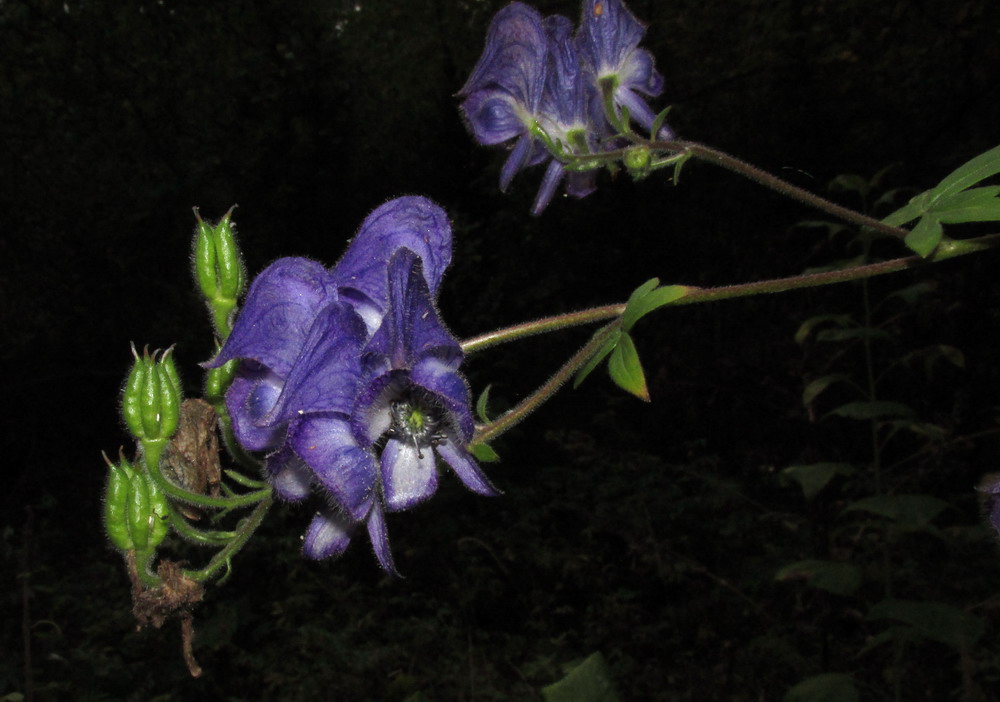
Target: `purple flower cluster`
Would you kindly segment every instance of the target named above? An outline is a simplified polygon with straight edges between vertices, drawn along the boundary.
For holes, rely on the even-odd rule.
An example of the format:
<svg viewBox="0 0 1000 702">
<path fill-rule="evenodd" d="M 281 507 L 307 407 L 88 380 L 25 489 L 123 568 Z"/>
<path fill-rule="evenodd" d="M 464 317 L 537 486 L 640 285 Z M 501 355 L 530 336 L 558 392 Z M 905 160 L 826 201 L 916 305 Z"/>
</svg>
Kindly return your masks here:
<svg viewBox="0 0 1000 702">
<path fill-rule="evenodd" d="M 477 142 L 486 146 L 516 140 L 500 174 L 501 191 L 506 189 L 518 170 L 548 161 L 548 166 L 531 211 L 537 215 L 545 209 L 565 176 L 567 193 L 580 198 L 595 190 L 595 171 L 567 171 L 539 139 L 537 129 L 567 154 L 580 155 L 621 146 L 605 110 L 605 95 L 609 91 L 617 118 L 623 106 L 637 123 L 650 132 L 656 117 L 642 96 L 658 96 L 663 90 L 663 78 L 654 68 L 652 55 L 638 46 L 646 30 L 619 0 L 584 0 L 581 24 L 574 35 L 571 20 L 558 14 L 543 18 L 536 9 L 516 1 L 499 11 L 489 27 L 485 49 L 459 96 L 464 99 L 460 109 Z M 662 127 L 656 138 L 673 139 L 670 128 Z"/>
<path fill-rule="evenodd" d="M 305 258 L 283 258 L 270 265 L 252 283 L 242 310 L 226 343 L 207 367 L 217 367 L 234 358 L 242 361 L 225 399 L 237 439 L 246 450 L 266 453 L 267 474 L 277 493 L 288 501 L 302 501 L 316 490 L 328 498 L 328 505 L 313 518 L 304 540 L 304 555 L 318 559 L 342 554 L 358 527 L 365 525 L 378 560 L 385 570 L 395 573 L 384 513 L 405 510 L 431 497 L 437 488 L 439 457 L 469 489 L 484 495 L 498 494 L 466 449 L 474 428 L 469 389 L 458 368 L 464 358 L 459 345 L 442 324 L 435 306 L 436 293 L 451 257 L 451 231 L 445 212 L 423 197 L 405 197 L 388 202 L 368 216 L 340 261 L 331 269 Z"/>
</svg>

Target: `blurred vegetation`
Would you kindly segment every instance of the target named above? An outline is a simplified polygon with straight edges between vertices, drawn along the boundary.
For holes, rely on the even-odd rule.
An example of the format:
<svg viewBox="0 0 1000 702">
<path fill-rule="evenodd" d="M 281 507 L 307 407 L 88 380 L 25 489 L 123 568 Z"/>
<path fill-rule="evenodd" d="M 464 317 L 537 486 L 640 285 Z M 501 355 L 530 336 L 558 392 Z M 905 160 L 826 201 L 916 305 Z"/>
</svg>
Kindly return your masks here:
<svg viewBox="0 0 1000 702">
<path fill-rule="evenodd" d="M 871 282 L 873 300 L 916 284 L 934 286 L 933 295 L 893 309 L 892 337 L 875 360 L 883 368 L 932 343 L 961 349 L 966 367 L 906 372 L 891 383 L 892 396 L 953 437 L 891 473 L 890 489 L 948 503 L 926 531 L 891 534 L 871 515 L 840 516 L 848 503 L 872 494 L 864 425 L 842 418 L 817 419 L 835 406 L 802 407 L 802 388 L 830 368 L 825 348 L 797 345 L 793 336 L 804 319 L 828 313 L 864 316 L 857 285 L 672 310 L 642 321 L 634 331 L 654 402 L 643 406 L 596 375 L 578 392 L 566 391 L 495 445 L 504 461 L 488 468 L 506 496 L 486 501 L 449 480 L 432 503 L 389 521 L 403 581 L 384 578 L 363 546 L 334 563 L 303 563 L 296 550 L 309 510 L 277 507 L 232 574 L 198 611 L 196 649 L 206 677 L 188 679 L 175 630 L 133 632 L 125 573 L 98 528 L 104 450 L 113 455 L 124 436 L 115 406 L 133 342 L 161 348 L 174 343 L 192 393 L 212 334 L 189 281 L 191 207 L 218 218 L 232 203 L 251 274 L 279 255 L 306 255 L 332 263 L 367 211 L 399 193 L 423 193 L 442 203 L 454 220 L 457 250 L 440 306 L 459 336 L 555 312 L 622 300 L 643 280 L 713 286 L 793 273 L 846 256 L 846 239 L 790 227 L 813 214 L 722 172 L 690 164 L 679 187 L 601 177 L 599 191 L 581 202 L 556 200 L 541 220 L 526 215 L 540 174 L 520 174 L 508 196 L 495 189 L 503 152 L 477 148 L 465 132 L 452 99 L 478 55 L 497 1 L 379 0 L 221 3 L 0 0 L 0 354 L 9 402 L 3 426 L 5 489 L 0 497 L 0 696 L 25 692 L 24 643 L 29 641 L 35 699 L 250 699 L 447 700 L 535 699 L 573 663 L 601 651 L 623 700 L 778 700 L 797 682 L 827 672 L 852 674 L 865 700 L 998 700 L 997 600 L 1000 552 L 980 520 L 973 487 L 996 463 L 998 293 L 994 253 Z M 650 27 L 645 41 L 665 76 L 672 124 L 682 136 L 715 145 L 815 191 L 840 172 L 871 173 L 892 162 L 894 185 L 930 186 L 957 164 L 997 143 L 1000 6 L 990 0 L 783 2 L 636 0 L 629 5 Z M 861 651 L 897 619 L 868 619 L 888 567 L 900 599 L 945 603 L 983 623 L 983 635 L 962 651 L 926 636 Z M 477 390 L 492 382 L 493 410 L 517 401 L 587 337 L 583 331 L 482 353 L 468 367 Z M 783 567 L 810 560 L 855 564 L 863 574 L 859 590 L 839 594 L 776 575 Z M 823 461 L 859 464 L 859 473 L 837 477 L 810 501 L 782 469 Z M 576 2 L 546 0 L 539 9 L 576 16 Z M 863 374 L 856 359 L 844 356 L 836 372 Z"/>
</svg>

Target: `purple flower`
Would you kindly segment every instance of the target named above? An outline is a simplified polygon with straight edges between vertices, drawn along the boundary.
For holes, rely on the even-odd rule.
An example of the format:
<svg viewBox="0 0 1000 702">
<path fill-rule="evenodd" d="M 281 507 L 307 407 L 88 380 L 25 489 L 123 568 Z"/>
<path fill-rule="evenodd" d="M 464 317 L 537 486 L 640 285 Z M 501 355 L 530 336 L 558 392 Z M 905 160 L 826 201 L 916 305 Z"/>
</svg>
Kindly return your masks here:
<svg viewBox="0 0 1000 702">
<path fill-rule="evenodd" d="M 476 140 L 482 145 L 494 145 L 518 138 L 502 169 L 500 179 L 501 191 L 506 190 L 515 174 L 524 167 L 538 163 L 548 157 L 547 152 L 533 139 L 530 130 L 538 118 L 545 83 L 547 40 L 540 14 L 533 8 L 517 1 L 499 10 L 490 25 L 483 53 L 466 83 L 458 93 L 464 100 L 460 109 Z"/>
<path fill-rule="evenodd" d="M 435 456 L 441 456 L 470 488 L 485 495 L 496 493 L 466 450 L 473 428 L 468 389 L 457 369 L 463 358 L 459 345 L 442 326 L 432 302 L 451 257 L 451 230 L 443 210 L 425 198 L 409 197 L 387 202 L 368 217 L 340 261 L 331 269 L 303 258 L 279 259 L 255 279 L 231 334 L 217 357 L 205 366 L 216 367 L 235 357 L 242 361 L 225 399 L 238 441 L 246 450 L 267 452 L 266 469 L 276 492 L 287 501 L 302 501 L 318 488 L 330 502 L 313 520 L 305 536 L 304 555 L 323 559 L 343 552 L 357 528 L 364 523 L 380 564 L 395 573 L 383 512 L 406 509 L 430 497 L 436 486 Z"/>
<path fill-rule="evenodd" d="M 633 117 L 649 131 L 656 117 L 640 95 L 659 96 L 664 79 L 654 69 L 652 55 L 637 46 L 646 30 L 618 0 L 584 0 L 582 24 L 574 37 L 571 20 L 557 14 L 543 19 L 534 8 L 515 1 L 498 12 L 490 26 L 484 51 L 459 96 L 464 98 L 460 111 L 477 141 L 487 146 L 516 140 L 500 174 L 501 190 L 506 190 L 518 170 L 548 161 L 547 168 L 531 211 L 537 216 L 546 208 L 564 177 L 568 194 L 581 199 L 595 189 L 596 170 L 572 170 L 567 174 L 566 163 L 573 157 L 625 146 L 620 127 L 609 124 L 602 91 L 611 90 L 610 98 L 617 112 L 625 105 Z M 657 138 L 674 138 L 671 129 L 662 126 Z"/>
<path fill-rule="evenodd" d="M 290 485 L 307 485 L 310 474 L 334 497 L 334 507 L 316 515 L 305 538 L 305 554 L 316 559 L 339 554 L 347 547 L 355 529 L 364 523 L 380 564 L 389 572 L 395 572 L 383 513 L 406 510 L 428 499 L 436 491 L 438 458 L 442 459 L 469 489 L 484 495 L 498 494 L 466 449 L 474 428 L 468 388 L 458 369 L 463 357 L 459 345 L 442 324 L 435 310 L 419 256 L 406 249 L 399 249 L 388 264 L 388 307 L 381 325 L 364 346 L 357 367 L 344 366 L 333 349 L 356 348 L 340 334 L 300 363 L 301 375 L 325 387 L 340 385 L 357 387 L 357 396 L 349 412 L 341 408 L 307 412 L 289 425 L 288 448 L 282 452 Z M 314 394 L 304 383 L 292 392 L 291 405 L 309 405 L 295 393 Z"/>
<path fill-rule="evenodd" d="M 381 322 L 387 303 L 386 268 L 393 251 L 406 247 L 422 259 L 428 288 L 436 292 L 451 256 L 451 229 L 444 211 L 435 204 L 423 197 L 403 197 L 386 203 L 370 214 L 338 264 L 329 270 L 317 262 L 302 258 L 281 258 L 267 268 L 253 281 L 241 312 L 224 346 L 207 367 L 217 367 L 236 357 L 243 360 L 226 398 L 235 433 L 242 446 L 250 451 L 272 451 L 281 447 L 293 409 L 281 395 L 304 351 L 314 342 L 320 328 L 331 327 L 336 332 L 351 338 L 359 348 Z M 345 386 L 325 398 L 340 410 L 354 398 Z"/>
<path fill-rule="evenodd" d="M 580 55 L 599 93 L 601 82 L 610 81 L 613 88 L 613 98 L 616 106 L 626 106 L 631 116 L 649 131 L 656 117 L 639 93 L 652 97 L 658 96 L 663 90 L 663 78 L 655 69 L 652 54 L 638 47 L 646 29 L 619 0 L 585 0 L 580 29 L 577 36 L 577 44 Z M 673 138 L 673 132 L 664 126 L 657 137 L 663 139 Z M 603 116 L 604 111 L 599 94 L 593 110 Z"/>
<path fill-rule="evenodd" d="M 595 90 L 586 80 L 572 36 L 573 26 L 569 19 L 560 15 L 545 17 L 543 23 L 548 43 L 546 80 L 539 123 L 549 137 L 558 142 L 570 153 L 588 153 L 596 150 L 596 141 L 588 107 Z M 532 214 L 539 215 L 549 203 L 565 173 L 564 165 L 556 159 L 551 159 L 532 208 Z M 567 192 L 580 199 L 595 190 L 596 171 L 570 172 L 567 181 Z"/>
</svg>

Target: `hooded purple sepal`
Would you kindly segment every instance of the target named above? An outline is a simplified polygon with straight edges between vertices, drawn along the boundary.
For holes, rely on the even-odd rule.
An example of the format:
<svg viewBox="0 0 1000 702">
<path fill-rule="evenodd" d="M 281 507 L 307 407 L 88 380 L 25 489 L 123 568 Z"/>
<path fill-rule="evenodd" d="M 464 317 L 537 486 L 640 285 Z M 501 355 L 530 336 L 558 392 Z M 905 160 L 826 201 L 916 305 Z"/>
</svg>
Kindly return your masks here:
<svg viewBox="0 0 1000 702">
<path fill-rule="evenodd" d="M 203 366 L 207 368 L 215 368 L 234 358 L 251 359 L 268 368 L 281 377 L 286 377 L 298 356 L 306 336 L 318 312 L 330 302 L 337 299 L 336 287 L 330 273 L 319 263 L 303 258 L 281 258 L 263 271 L 253 282 L 231 333 L 217 356 Z"/>
<path fill-rule="evenodd" d="M 409 252 L 401 251 L 389 263 L 390 308 L 381 327 L 366 347 L 363 364 L 368 378 L 363 384 L 350 422 L 358 445 L 373 445 L 386 437 L 380 463 L 380 475 L 385 507 L 389 512 L 409 509 L 432 496 L 437 486 L 437 457 L 441 456 L 470 489 L 483 494 L 498 494 L 465 449 L 474 429 L 469 388 L 458 370 L 462 357 L 460 346 L 441 324 L 420 272 L 420 261 Z"/>
<path fill-rule="evenodd" d="M 425 197 L 408 196 L 394 199 L 375 209 L 365 220 L 343 256 L 332 270 L 341 297 L 351 303 L 365 322 L 370 333 L 378 327 L 387 304 L 386 270 L 389 260 L 395 252 L 408 248 L 421 259 L 426 283 L 432 294 L 436 294 L 446 269 L 451 262 L 452 235 L 449 220 L 442 208 Z"/>
<path fill-rule="evenodd" d="M 614 101 L 617 106 L 625 105 L 634 119 L 648 131 L 652 126 L 655 114 L 637 93 L 652 97 L 658 96 L 663 90 L 663 77 L 655 69 L 653 57 L 648 51 L 637 47 L 645 32 L 645 26 L 636 19 L 620 0 L 585 0 L 582 19 L 576 42 L 583 63 L 590 74 L 592 83 L 597 86 L 601 80 L 614 76 Z M 604 113 L 603 105 L 599 99 L 592 102 L 596 120 L 600 121 Z M 673 138 L 673 132 L 665 126 L 656 138 Z"/>
<path fill-rule="evenodd" d="M 466 99 L 462 107 L 462 111 L 477 140 L 484 144 L 498 143 L 514 136 L 513 125 L 520 124 L 521 133 L 527 129 L 526 120 L 534 117 L 540 105 L 545 79 L 546 39 L 541 16 L 536 9 L 519 2 L 514 2 L 500 10 L 491 22 L 483 52 L 472 73 L 458 95 Z"/>
<path fill-rule="evenodd" d="M 299 357 L 289 373 L 280 396 L 263 421 L 264 424 L 276 424 L 311 412 L 339 412 L 347 414 L 353 405 L 360 376 L 359 354 L 367 336 L 365 325 L 352 306 L 344 302 L 333 302 L 318 314 L 301 349 Z"/>
</svg>

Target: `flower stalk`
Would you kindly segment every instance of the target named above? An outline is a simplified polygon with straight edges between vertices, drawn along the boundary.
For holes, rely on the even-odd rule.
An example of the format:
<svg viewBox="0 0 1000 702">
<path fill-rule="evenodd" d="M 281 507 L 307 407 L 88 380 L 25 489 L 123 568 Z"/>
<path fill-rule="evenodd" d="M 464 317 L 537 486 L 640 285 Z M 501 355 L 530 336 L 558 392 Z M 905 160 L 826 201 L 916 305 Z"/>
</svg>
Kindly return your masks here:
<svg viewBox="0 0 1000 702">
<path fill-rule="evenodd" d="M 467 354 L 531 336 L 580 326 L 610 318 L 615 320 L 596 333 L 594 337 L 565 363 L 553 376 L 515 407 L 491 422 L 478 426 L 471 444 L 486 443 L 509 430 L 554 395 L 561 385 L 574 375 L 611 337 L 620 327 L 626 304 L 622 303 L 548 317 L 483 334 L 461 342 L 462 350 Z M 1000 232 L 968 240 L 943 242 L 929 257 L 908 256 L 877 263 L 850 267 L 844 269 L 713 288 L 690 287 L 685 295 L 671 302 L 666 306 L 679 306 L 822 286 L 869 278 L 919 267 L 991 248 L 1000 243 Z"/>
</svg>

